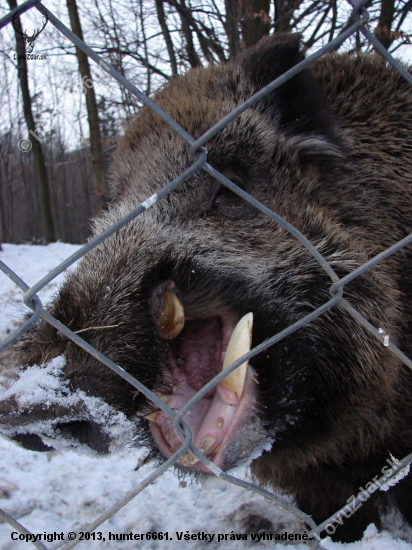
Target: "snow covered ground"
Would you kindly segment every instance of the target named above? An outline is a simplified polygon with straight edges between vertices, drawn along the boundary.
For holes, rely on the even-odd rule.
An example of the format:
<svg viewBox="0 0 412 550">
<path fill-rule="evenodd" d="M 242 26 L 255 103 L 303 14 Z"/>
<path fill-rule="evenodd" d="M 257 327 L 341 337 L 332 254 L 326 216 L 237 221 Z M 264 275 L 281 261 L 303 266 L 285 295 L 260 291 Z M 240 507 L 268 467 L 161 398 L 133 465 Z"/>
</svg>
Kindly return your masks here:
<svg viewBox="0 0 412 550">
<path fill-rule="evenodd" d="M 176 474 L 169 470 L 109 520 L 96 530 L 95 540 L 81 542 L 77 548 L 82 549 L 175 549 L 186 548 L 194 550 L 203 548 L 228 550 L 253 547 L 273 547 L 274 542 L 253 541 L 250 533 L 302 533 L 304 528 L 294 515 L 252 493 L 236 487 L 216 478 L 210 479 L 203 484 L 187 481 L 180 482 Z M 54 550 L 67 543 L 69 532 L 80 533 L 84 528 L 146 477 L 155 468 L 151 463 L 136 470 L 141 453 L 137 450 L 125 450 L 118 454 L 99 459 L 67 451 L 59 453 L 36 453 L 24 450 L 0 438 L 0 508 L 15 518 L 34 534 L 64 533 L 64 541 L 45 542 L 46 547 Z M 46 247 L 26 245 L 3 245 L 0 259 L 31 285 L 79 247 L 62 243 L 55 243 Z M 412 539 L 412 530 L 404 526 L 397 515 L 393 514 L 384 521 L 388 530 L 378 534 L 374 525 L 368 528 L 362 541 L 351 544 L 338 544 L 326 539 L 322 545 L 329 550 L 412 550 L 412 544 L 400 538 Z M 0 271 L 0 341 L 13 331 L 26 309 L 22 301 L 22 292 Z M 0 549 L 5 550 L 22 550 L 34 548 L 30 543 L 11 539 L 16 530 L 6 523 L 0 523 Z M 121 541 L 108 539 L 131 532 L 142 535 L 151 532 L 167 532 L 170 540 Z M 39 294 L 46 303 L 57 290 L 61 276 Z M 215 535 L 211 542 L 204 540 L 178 540 L 178 534 L 192 534 Z M 280 548 L 303 550 L 308 546 L 299 543 L 284 545 Z M 247 534 L 247 540 L 230 541 L 230 533 Z M 248 478 L 248 471 L 244 469 L 236 472 L 239 477 Z M 4 354 L 0 361 L 7 365 L 8 354 Z M 0 384 L 4 384 L 8 376 L 2 375 Z"/>
</svg>

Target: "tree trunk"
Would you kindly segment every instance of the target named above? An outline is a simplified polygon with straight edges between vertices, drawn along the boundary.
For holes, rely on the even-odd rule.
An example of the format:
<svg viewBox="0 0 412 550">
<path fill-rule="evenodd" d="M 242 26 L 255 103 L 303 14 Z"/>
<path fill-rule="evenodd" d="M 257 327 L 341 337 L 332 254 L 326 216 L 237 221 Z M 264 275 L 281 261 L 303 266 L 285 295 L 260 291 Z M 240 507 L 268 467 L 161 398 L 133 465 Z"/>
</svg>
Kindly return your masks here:
<svg viewBox="0 0 412 550">
<path fill-rule="evenodd" d="M 105 178 L 102 150 L 102 146 L 97 105 L 95 92 L 93 86 L 86 86 L 86 105 L 87 109 L 90 133 L 90 145 L 91 149 L 92 163 L 96 181 L 96 189 L 98 201 L 98 207 L 103 208 L 108 198 L 108 191 L 107 182 Z M 76 0 L 67 0 L 67 4 L 72 30 L 82 41 L 83 37 Z M 92 81 L 88 57 L 83 51 L 76 47 L 76 53 L 83 84 L 89 82 L 89 78 Z"/>
<path fill-rule="evenodd" d="M 186 51 L 191 68 L 192 67 L 198 67 L 203 66 L 198 55 L 193 41 L 192 30 L 189 24 L 189 22 L 184 12 L 186 7 L 184 0 L 181 0 L 181 8 L 184 8 L 178 10 L 181 22 L 181 31 L 185 38 L 186 46 Z"/>
<path fill-rule="evenodd" d="M 242 5 L 242 16 L 241 20 L 242 38 L 245 47 L 249 47 L 255 44 L 263 37 L 269 34 L 271 24 L 271 20 L 268 14 L 270 7 L 270 0 L 243 0 Z"/>
<path fill-rule="evenodd" d="M 239 52 L 240 48 L 239 23 L 239 0 L 225 0 L 225 11 L 226 13 L 225 28 L 228 39 L 229 47 L 229 52 L 230 58 L 234 57 Z"/>
<path fill-rule="evenodd" d="M 395 11 L 394 0 L 382 0 L 381 9 L 377 29 L 376 27 L 375 33 L 377 37 L 384 47 L 387 49 L 389 48 L 393 40 L 391 30 L 394 15 Z"/>
<path fill-rule="evenodd" d="M 50 196 L 50 190 L 44 156 L 40 140 L 33 136 L 31 140 L 35 169 L 39 186 L 40 204 L 43 232 L 43 240 L 47 243 L 55 241 L 56 239 L 51 207 Z M 23 36 L 15 30 L 18 69 L 18 75 L 22 93 L 23 107 L 25 120 L 29 131 L 35 136 L 36 132 L 35 124 L 31 104 L 31 99 L 28 82 L 28 71 L 26 57 L 26 48 Z M 11 9 L 17 8 L 17 4 L 16 0 L 7 0 Z M 16 17 L 16 27 L 22 29 L 20 19 Z"/>
<path fill-rule="evenodd" d="M 275 32 L 290 31 L 291 29 L 290 27 L 291 19 L 295 10 L 299 7 L 303 0 L 292 0 L 288 1 L 282 0 L 274 0 L 274 4 L 275 12 L 274 16 L 275 22 Z M 331 1 L 336 3 L 336 0 Z"/>
<path fill-rule="evenodd" d="M 163 0 L 155 0 L 158 19 L 161 28 L 166 44 L 169 56 L 172 72 L 172 76 L 176 76 L 178 72 L 177 67 L 177 63 L 173 44 L 169 30 L 166 22 L 166 18 L 163 5 L 164 4 Z"/>
</svg>

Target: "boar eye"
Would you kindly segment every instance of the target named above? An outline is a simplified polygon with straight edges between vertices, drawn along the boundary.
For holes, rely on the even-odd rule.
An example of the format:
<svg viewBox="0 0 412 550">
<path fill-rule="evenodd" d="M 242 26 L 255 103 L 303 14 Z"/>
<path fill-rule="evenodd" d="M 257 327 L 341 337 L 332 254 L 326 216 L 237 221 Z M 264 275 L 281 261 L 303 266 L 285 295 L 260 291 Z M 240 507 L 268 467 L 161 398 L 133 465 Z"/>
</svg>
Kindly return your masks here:
<svg viewBox="0 0 412 550">
<path fill-rule="evenodd" d="M 246 176 L 244 176 L 236 171 L 228 169 L 229 170 L 223 170 L 222 173 L 233 183 L 239 187 L 244 190 L 246 190 L 246 186 L 245 182 L 246 180 Z M 222 185 L 225 189 L 229 191 L 229 189 Z"/>
<path fill-rule="evenodd" d="M 216 193 L 215 202 L 222 197 L 224 197 L 236 199 L 240 199 L 239 195 L 237 195 L 227 187 L 225 185 L 221 185 L 219 188 L 218 192 Z"/>
<path fill-rule="evenodd" d="M 223 200 L 227 201 L 230 200 L 242 200 L 237 194 L 232 191 L 224 185 L 222 183 L 216 194 L 214 202 L 216 204 Z M 223 171 L 222 173 L 233 183 L 245 191 L 245 186 L 243 181 L 241 177 L 231 171 Z"/>
<path fill-rule="evenodd" d="M 237 200 L 237 199 L 241 200 L 239 196 L 223 185 L 219 188 L 219 189 L 215 197 L 213 205 L 219 205 L 222 201 Z"/>
<path fill-rule="evenodd" d="M 221 185 L 217 192 L 213 201 L 213 208 L 220 214 L 231 219 L 239 219 L 246 216 L 249 208 L 247 203 L 239 196 L 224 185 Z M 222 173 L 236 185 L 242 189 L 247 191 L 244 180 L 236 174 L 232 172 L 222 171 Z"/>
</svg>

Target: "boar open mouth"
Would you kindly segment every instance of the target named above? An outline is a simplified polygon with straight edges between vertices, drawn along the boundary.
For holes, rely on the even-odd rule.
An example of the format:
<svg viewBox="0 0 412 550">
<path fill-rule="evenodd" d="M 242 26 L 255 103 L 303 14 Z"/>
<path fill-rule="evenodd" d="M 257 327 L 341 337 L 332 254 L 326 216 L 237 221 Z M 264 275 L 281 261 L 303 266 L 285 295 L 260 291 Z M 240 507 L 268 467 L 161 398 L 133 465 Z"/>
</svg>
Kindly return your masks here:
<svg viewBox="0 0 412 550">
<path fill-rule="evenodd" d="M 232 312 L 222 312 L 202 318 L 190 317 L 185 319 L 183 306 L 176 294 L 174 283 L 170 281 L 160 285 L 153 295 L 152 305 L 158 324 L 159 331 L 167 343 L 167 357 L 168 367 L 165 371 L 164 385 L 154 390 L 168 406 L 174 410 L 179 410 L 202 388 L 216 375 L 250 350 L 251 346 L 253 315 L 249 313 L 240 319 L 239 314 Z M 227 453 L 229 446 L 233 445 L 233 437 L 248 421 L 254 406 L 256 390 L 253 380 L 254 370 L 245 362 L 220 382 L 195 404 L 183 418 L 191 431 L 193 444 L 213 462 L 221 468 L 227 468 Z M 173 419 L 161 410 L 147 416 L 155 443 L 166 457 L 171 456 L 182 444 L 173 427 Z M 179 465 L 196 470 L 209 472 L 208 468 L 188 450 L 179 460 Z"/>
</svg>

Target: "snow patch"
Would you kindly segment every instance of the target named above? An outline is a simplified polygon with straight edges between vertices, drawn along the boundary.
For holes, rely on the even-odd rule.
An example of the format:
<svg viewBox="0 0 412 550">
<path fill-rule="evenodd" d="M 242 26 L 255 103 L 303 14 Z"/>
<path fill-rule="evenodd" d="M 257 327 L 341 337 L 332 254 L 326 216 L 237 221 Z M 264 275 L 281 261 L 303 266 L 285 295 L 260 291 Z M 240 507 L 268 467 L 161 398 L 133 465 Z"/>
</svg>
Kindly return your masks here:
<svg viewBox="0 0 412 550">
<path fill-rule="evenodd" d="M 9 438 L 22 434 L 38 434 L 46 445 L 50 446 L 57 450 L 72 449 L 82 453 L 95 454 L 93 450 L 74 439 L 62 434 L 58 424 L 76 421 L 91 421 L 98 425 L 109 446 L 108 451 L 113 452 L 129 445 L 131 441 L 136 435 L 136 427 L 134 423 L 126 418 L 124 414 L 115 410 L 100 398 L 87 395 L 84 391 L 78 389 L 74 392 L 70 389 L 69 380 L 64 377 L 64 369 L 66 361 L 64 356 L 59 356 L 40 366 L 35 365 L 18 372 L 17 377 L 0 395 L 0 404 L 3 410 L 2 416 L 8 418 L 11 422 L 0 423 L 0 433 Z M 22 416 L 23 420 L 17 423 L 13 422 L 13 417 Z M 60 414 L 53 414 L 57 407 Z M 31 412 L 34 420 L 29 420 Z M 43 416 L 40 411 L 45 411 Z"/>
<path fill-rule="evenodd" d="M 408 464 L 401 469 L 392 477 L 387 481 L 386 482 L 381 484 L 379 490 L 384 492 L 388 491 L 391 487 L 395 486 L 398 482 L 405 478 L 409 473 L 410 469 L 410 464 Z"/>
<path fill-rule="evenodd" d="M 79 532 L 144 479 L 153 472 L 153 464 L 146 464 L 136 471 L 136 465 L 145 453 L 138 449 L 130 449 L 134 438 L 129 429 L 128 446 L 118 453 L 99 458 L 70 451 L 38 453 L 22 449 L 0 437 L 0 507 L 19 521 L 33 533 L 64 532 L 66 537 L 70 531 Z M 218 533 L 245 532 L 248 518 L 257 516 L 270 521 L 276 530 L 300 531 L 302 527 L 296 517 L 279 506 L 255 494 L 213 477 L 208 478 L 202 487 L 194 483 L 180 485 L 179 478 L 170 469 L 98 529 L 106 540 L 84 541 L 78 550 L 136 550 L 136 541 L 109 541 L 109 533 L 168 531 L 173 538 L 175 531 Z M 80 246 L 62 243 L 55 243 L 47 246 L 18 245 L 4 244 L 1 259 L 29 284 L 33 284 Z M 328 550 L 412 550 L 412 543 L 399 539 L 407 537 L 412 541 L 412 529 L 406 525 L 398 512 L 391 511 L 390 515 L 384 518 L 384 527 L 391 530 L 378 533 L 375 526 L 369 526 L 362 540 L 352 544 L 336 543 L 327 538 L 322 541 L 322 547 Z M 45 392 L 50 400 L 55 399 L 60 392 L 68 404 L 67 387 L 58 373 L 63 369 L 63 358 L 57 358 L 43 367 L 35 367 L 43 373 L 31 371 L 37 378 L 36 387 L 30 388 L 31 397 L 25 404 L 20 385 L 15 385 L 8 397 L 19 399 L 19 406 L 30 407 L 30 402 L 37 406 L 40 392 Z M 23 292 L 0 272 L 0 340 L 13 331 L 27 309 L 22 300 Z M 141 550 L 167 549 L 214 550 L 240 550 L 239 542 L 209 543 L 194 541 L 186 545 L 176 540 L 157 542 L 145 540 L 138 543 Z M 16 530 L 7 523 L 0 523 L 0 549 L 5 550 L 27 550 L 32 545 L 11 539 L 11 533 Z M 50 300 L 65 275 L 61 275 L 38 293 L 44 303 Z M 115 413 L 104 405 L 100 411 L 96 403 L 95 415 L 102 414 L 101 425 Z M 248 541 L 242 548 L 273 548 L 273 541 L 257 543 Z M 277 545 L 284 550 L 308 550 L 305 544 Z M 250 480 L 247 468 L 238 468 L 234 474 L 241 479 Z M 51 550 L 57 550 L 64 543 L 56 541 L 45 545 Z M 75 392 L 85 408 L 92 406 L 85 398 Z M 115 428 L 127 432 L 119 417 Z M 0 397 L 0 402 L 6 398 L 11 387 L 7 387 Z"/>
<path fill-rule="evenodd" d="M 48 363 L 40 367 L 36 365 L 18 373 L 18 379 L 11 384 L 11 386 L 0 394 L 0 401 L 5 401 L 13 396 L 21 408 L 26 408 L 31 405 L 44 403 L 47 407 L 54 403 L 60 403 L 60 400 L 67 398 L 68 388 L 68 381 L 63 378 L 63 369 L 66 363 L 65 356 L 60 356 L 53 359 Z"/>
</svg>

